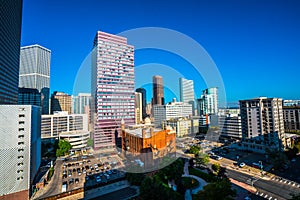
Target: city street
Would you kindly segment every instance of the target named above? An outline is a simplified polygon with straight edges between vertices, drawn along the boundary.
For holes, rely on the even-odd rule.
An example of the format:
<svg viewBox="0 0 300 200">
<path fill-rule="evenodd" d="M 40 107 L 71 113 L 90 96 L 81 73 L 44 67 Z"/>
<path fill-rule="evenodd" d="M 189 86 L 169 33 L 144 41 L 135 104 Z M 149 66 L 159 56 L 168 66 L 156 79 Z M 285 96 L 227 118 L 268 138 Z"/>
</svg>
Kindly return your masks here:
<svg viewBox="0 0 300 200">
<path fill-rule="evenodd" d="M 253 176 L 233 170 L 229 169 L 227 169 L 227 176 L 238 181 L 246 183 L 250 185 L 252 185 L 251 181 L 252 183 L 253 181 L 253 186 L 258 190 L 257 195 L 268 199 L 272 199 L 283 200 L 291 198 L 291 194 L 296 194 L 300 193 L 300 188 L 296 185 L 294 186 L 287 181 L 288 182 L 281 182 L 274 180 L 266 180 Z"/>
</svg>

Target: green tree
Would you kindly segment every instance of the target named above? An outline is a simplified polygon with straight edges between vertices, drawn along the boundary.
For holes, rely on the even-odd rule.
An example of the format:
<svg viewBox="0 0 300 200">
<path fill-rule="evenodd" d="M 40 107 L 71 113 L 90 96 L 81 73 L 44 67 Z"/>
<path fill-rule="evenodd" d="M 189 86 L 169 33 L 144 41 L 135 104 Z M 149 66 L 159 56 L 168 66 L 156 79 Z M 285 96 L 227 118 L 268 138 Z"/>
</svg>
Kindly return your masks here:
<svg viewBox="0 0 300 200">
<path fill-rule="evenodd" d="M 201 147 L 199 146 L 191 146 L 189 151 L 190 153 L 195 155 L 195 156 L 200 153 L 201 149 Z"/>
<path fill-rule="evenodd" d="M 72 146 L 68 141 L 64 140 L 59 140 L 58 147 L 58 149 L 56 151 L 56 156 L 59 157 L 65 155 L 69 153 L 69 150 L 73 149 L 72 148 Z"/>
<path fill-rule="evenodd" d="M 155 175 L 154 174 L 153 178 L 147 177 L 144 179 L 140 187 L 140 195 L 141 199 L 151 199 L 170 200 L 168 199 L 179 200 L 184 199 L 182 195 L 170 188 L 166 184 L 162 182 L 159 176 Z"/>
<path fill-rule="evenodd" d="M 294 146 L 294 148 L 296 148 L 299 154 L 300 150 L 300 141 L 298 141 Z"/>
<path fill-rule="evenodd" d="M 213 171 L 214 171 L 218 174 L 220 170 L 221 166 L 220 168 L 220 164 L 216 163 L 218 164 L 213 164 L 212 167 Z"/>
<path fill-rule="evenodd" d="M 140 186 L 145 177 L 146 176 L 142 173 L 126 173 L 125 178 L 126 176 L 126 178 L 132 186 L 133 185 Z"/>
<path fill-rule="evenodd" d="M 283 153 L 285 152 L 277 151 L 267 151 L 271 163 L 274 167 L 274 168 L 278 169 L 280 168 L 288 162 L 287 156 Z"/>
<path fill-rule="evenodd" d="M 54 173 L 54 169 L 52 166 L 49 170 L 49 171 L 47 175 L 47 181 L 50 181 Z"/>
<path fill-rule="evenodd" d="M 213 182 L 203 187 L 205 189 L 199 192 L 194 196 L 196 200 L 200 199 L 213 200 L 217 200 L 221 199 L 226 200 L 231 200 L 236 195 L 236 191 L 231 188 L 231 183 L 229 179 L 227 178 L 223 178 L 221 181 Z"/>
<path fill-rule="evenodd" d="M 93 140 L 89 138 L 87 141 L 87 147 L 93 147 L 94 141 Z"/>
<path fill-rule="evenodd" d="M 291 193 L 292 197 L 291 199 L 288 200 L 300 200 L 300 194 L 294 195 L 296 194 L 292 194 Z"/>
<path fill-rule="evenodd" d="M 166 184 L 168 180 L 175 180 L 175 182 L 179 181 L 181 179 L 183 172 L 184 164 L 182 160 L 183 159 L 177 159 L 176 161 L 171 164 L 160 170 L 159 170 L 158 174 L 161 179 L 162 179 Z"/>
<path fill-rule="evenodd" d="M 209 160 L 209 156 L 206 154 L 202 153 L 198 153 L 195 157 L 195 161 L 197 165 L 204 165 L 208 164 Z"/>
</svg>

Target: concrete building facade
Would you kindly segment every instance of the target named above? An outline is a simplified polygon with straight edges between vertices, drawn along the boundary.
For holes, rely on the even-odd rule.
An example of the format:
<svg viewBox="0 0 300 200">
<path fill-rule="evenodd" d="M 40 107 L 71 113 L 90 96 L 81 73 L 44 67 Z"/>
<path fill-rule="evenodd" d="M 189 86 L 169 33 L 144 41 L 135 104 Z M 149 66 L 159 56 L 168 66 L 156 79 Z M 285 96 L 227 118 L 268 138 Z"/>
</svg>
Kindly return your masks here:
<svg viewBox="0 0 300 200">
<path fill-rule="evenodd" d="M 250 149 L 254 151 L 263 151 L 264 147 L 269 148 L 280 150 L 284 148 L 285 141 L 284 134 L 284 125 L 282 105 L 282 99 L 278 98 L 271 98 L 261 97 L 256 99 L 244 100 L 240 100 L 240 110 L 242 123 L 243 143 L 243 147 Z"/>
<path fill-rule="evenodd" d="M 0 188 L 0 198 L 13 199 L 17 198 L 20 199 L 29 199 L 31 192 L 31 185 L 38 171 L 41 161 L 41 112 L 40 107 L 28 105 L 0 105 L 0 133 L 1 137 L 0 144 Z"/>
<path fill-rule="evenodd" d="M 41 126 L 41 135 L 42 139 L 53 138 L 59 138 L 60 133 L 64 132 L 81 131 L 87 132 L 88 130 L 88 116 L 85 114 L 69 114 L 66 112 L 57 112 L 51 115 L 42 115 Z"/>
<path fill-rule="evenodd" d="M 154 124 L 159 127 L 161 127 L 163 121 L 168 120 L 172 118 L 188 117 L 192 116 L 192 105 L 190 104 L 185 103 L 181 102 L 176 102 L 176 100 L 173 100 L 173 102 L 171 102 L 165 105 L 155 105 L 153 106 L 153 110 Z"/>
</svg>

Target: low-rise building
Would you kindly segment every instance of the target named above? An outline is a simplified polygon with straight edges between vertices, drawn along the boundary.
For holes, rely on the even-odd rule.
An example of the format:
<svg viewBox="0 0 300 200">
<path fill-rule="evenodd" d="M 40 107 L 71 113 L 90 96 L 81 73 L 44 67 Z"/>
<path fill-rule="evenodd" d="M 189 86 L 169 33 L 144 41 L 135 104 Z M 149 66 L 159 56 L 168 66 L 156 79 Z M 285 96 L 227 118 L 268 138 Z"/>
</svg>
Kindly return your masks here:
<svg viewBox="0 0 300 200">
<path fill-rule="evenodd" d="M 239 140 L 242 139 L 242 124 L 241 117 L 239 116 L 233 116 L 229 115 L 227 116 L 219 116 L 219 125 L 221 136 L 222 137 L 231 139 L 235 139 Z"/>
<path fill-rule="evenodd" d="M 55 112 L 54 114 L 50 115 L 42 115 L 41 131 L 42 139 L 53 138 L 59 138 L 59 134 L 63 132 L 76 131 L 88 131 L 88 118 L 86 114 L 69 114 L 66 112 L 61 111 L 63 112 Z"/>
<path fill-rule="evenodd" d="M 192 106 L 191 104 L 180 102 L 176 102 L 176 99 L 173 99 L 173 102 L 171 102 L 165 105 L 153 105 L 153 110 L 154 124 L 159 127 L 161 127 L 163 121 L 168 120 L 172 118 L 188 117 L 192 116 L 193 111 Z"/>
<path fill-rule="evenodd" d="M 87 146 L 87 142 L 90 137 L 90 132 L 86 131 L 69 131 L 67 132 L 61 132 L 59 135 L 59 139 L 63 139 L 67 141 L 72 145 L 72 149 L 76 150 L 81 149 Z"/>
<path fill-rule="evenodd" d="M 199 131 L 199 119 L 197 118 L 174 118 L 176 119 L 171 119 L 163 121 L 163 128 L 169 126 L 171 126 L 176 132 L 176 137 L 183 137 L 189 135 L 194 135 L 198 133 Z"/>
<path fill-rule="evenodd" d="M 154 163 L 153 161 L 158 158 L 162 158 L 164 156 L 175 156 L 176 150 L 176 132 L 170 127 L 166 127 L 165 129 L 155 128 L 149 124 L 144 125 L 140 124 L 141 125 L 129 126 L 125 129 L 125 125 L 122 125 L 122 152 L 125 156 L 125 157 L 129 155 L 137 157 L 145 164 L 145 167 L 151 167 Z"/>
</svg>

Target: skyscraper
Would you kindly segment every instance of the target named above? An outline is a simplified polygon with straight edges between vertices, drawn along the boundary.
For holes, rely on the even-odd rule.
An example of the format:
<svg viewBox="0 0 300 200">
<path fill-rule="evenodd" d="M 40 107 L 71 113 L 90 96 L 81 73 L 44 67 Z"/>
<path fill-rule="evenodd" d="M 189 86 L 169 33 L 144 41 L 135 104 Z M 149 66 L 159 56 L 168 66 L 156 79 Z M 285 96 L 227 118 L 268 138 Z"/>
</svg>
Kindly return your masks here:
<svg viewBox="0 0 300 200">
<path fill-rule="evenodd" d="M 163 78 L 160 76 L 153 76 L 153 94 L 152 105 L 164 105 L 164 93 L 163 82 Z"/>
<path fill-rule="evenodd" d="M 139 124 L 140 124 L 142 120 L 142 93 L 136 92 L 135 93 L 135 118 L 136 122 L 134 123 Z"/>
<path fill-rule="evenodd" d="M 271 98 L 261 97 L 256 99 L 244 100 L 239 100 L 240 105 L 240 109 L 242 124 L 242 133 L 244 139 L 253 139 L 263 141 L 267 147 L 273 147 L 277 149 L 282 149 L 284 144 L 284 125 L 282 104 L 282 99 L 278 98 Z"/>
<path fill-rule="evenodd" d="M 58 92 L 56 91 L 52 94 L 51 99 L 51 114 L 53 114 L 55 110 L 56 111 L 67 111 L 69 115 L 70 114 L 72 113 L 72 96 L 67 94 L 63 92 Z"/>
<path fill-rule="evenodd" d="M 88 109 L 85 109 L 86 106 L 90 107 L 91 99 L 91 94 L 89 93 L 79 93 L 78 96 L 73 96 L 73 101 L 72 112 L 75 114 L 89 114 L 84 112 Z"/>
<path fill-rule="evenodd" d="M 142 115 L 143 119 L 147 117 L 146 108 L 147 104 L 146 97 L 146 90 L 143 88 L 138 88 L 137 87 L 136 92 L 138 92 L 142 94 Z"/>
<path fill-rule="evenodd" d="M 120 132 L 120 123 L 123 118 L 127 125 L 134 124 L 135 122 L 135 106 L 134 83 L 134 47 L 127 44 L 127 38 L 122 37 L 99 31 L 98 31 L 94 40 L 94 48 L 92 54 L 92 97 L 94 101 L 92 110 L 95 111 L 94 120 L 94 148 L 97 149 L 110 148 L 115 147 L 115 138 Z"/>
<path fill-rule="evenodd" d="M 22 17 L 22 0 L 16 0 L 12 1 L 10 0 L 2 0 L 0 8 L 0 39 L 0 100 L 0 104 L 17 104 L 18 100 L 18 93 L 19 71 L 20 44 L 21 31 Z"/>
<path fill-rule="evenodd" d="M 194 88 L 194 85 L 193 80 L 188 80 L 184 78 L 179 78 L 179 82 L 180 96 L 180 101 L 182 102 L 191 104 L 193 109 L 193 114 L 195 114 L 194 108 L 195 106 Z"/>
<path fill-rule="evenodd" d="M 51 51 L 48 49 L 39 45 L 33 45 L 21 47 L 20 62 L 19 87 L 23 87 L 27 88 L 38 89 L 39 92 L 41 92 L 41 98 L 42 114 L 49 114 L 49 95 L 50 89 L 49 91 L 50 85 L 50 61 Z"/>
<path fill-rule="evenodd" d="M 206 114 L 210 115 L 214 115 L 218 114 L 218 94 L 217 89 L 215 86 L 214 88 L 210 88 L 203 90 L 200 99 L 197 100 L 198 114 L 201 115 L 206 115 Z"/>
<path fill-rule="evenodd" d="M 0 145 L 0 175 L 1 179 L 0 184 L 0 199 L 29 199 L 31 187 L 31 185 L 38 171 L 41 161 L 41 112 L 39 106 L 23 105 L 0 105 L 0 138 L 1 136 Z"/>
</svg>

